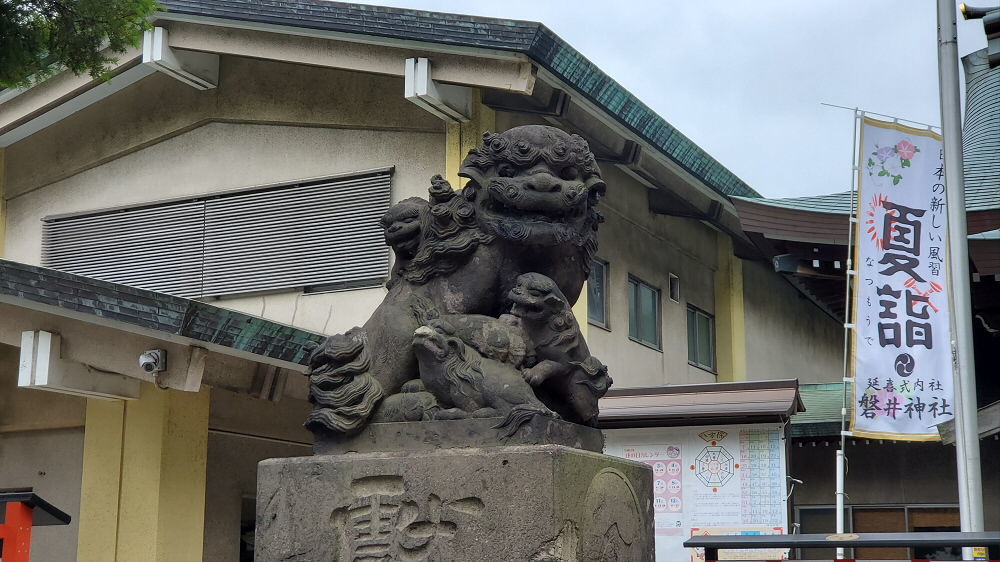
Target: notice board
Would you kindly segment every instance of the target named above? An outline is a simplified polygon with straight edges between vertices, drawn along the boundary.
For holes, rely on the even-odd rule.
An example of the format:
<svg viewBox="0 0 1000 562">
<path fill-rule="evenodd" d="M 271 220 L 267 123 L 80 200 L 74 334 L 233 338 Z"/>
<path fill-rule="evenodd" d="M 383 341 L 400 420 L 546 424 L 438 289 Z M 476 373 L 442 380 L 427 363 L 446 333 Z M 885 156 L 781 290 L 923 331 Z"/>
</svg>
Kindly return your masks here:
<svg viewBox="0 0 1000 562">
<path fill-rule="evenodd" d="M 657 562 L 703 561 L 703 553 L 682 547 L 683 541 L 696 534 L 785 534 L 787 530 L 787 512 L 786 453 L 783 429 L 780 424 L 752 424 L 710 426 L 605 430 L 606 454 L 649 464 L 653 472 L 654 533 Z M 735 550 L 719 552 L 723 559 L 747 559 L 748 552 L 758 559 L 787 559 L 787 549 Z"/>
</svg>

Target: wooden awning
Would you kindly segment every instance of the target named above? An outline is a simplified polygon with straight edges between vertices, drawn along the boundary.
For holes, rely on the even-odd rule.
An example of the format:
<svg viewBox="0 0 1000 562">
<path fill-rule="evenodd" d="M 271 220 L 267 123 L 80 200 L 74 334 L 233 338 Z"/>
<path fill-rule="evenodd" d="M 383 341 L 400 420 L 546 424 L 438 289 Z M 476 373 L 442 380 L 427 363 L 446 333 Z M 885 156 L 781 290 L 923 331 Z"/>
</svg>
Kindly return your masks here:
<svg viewBox="0 0 1000 562">
<path fill-rule="evenodd" d="M 849 225 L 849 211 L 840 207 L 814 208 L 807 206 L 814 198 L 802 198 L 801 207 L 787 202 L 792 200 L 773 200 L 742 197 L 733 197 L 733 202 L 737 210 L 743 231 L 759 233 L 771 239 L 813 243 L 847 245 Z M 1000 209 L 980 209 L 967 212 L 967 223 L 968 233 L 972 235 L 986 232 L 997 229 L 1000 224 Z"/>
<path fill-rule="evenodd" d="M 703 425 L 723 423 L 754 423 L 783 421 L 805 408 L 800 398 L 797 379 L 681 385 L 651 388 L 612 389 L 600 402 L 599 428 L 654 427 L 685 425 Z"/>
<path fill-rule="evenodd" d="M 763 256 L 772 259 L 776 271 L 783 274 L 805 295 L 837 319 L 843 319 L 845 310 L 845 276 L 849 236 L 850 192 L 829 195 L 781 199 L 738 197 L 732 198 L 744 231 Z M 969 256 L 978 280 L 1000 274 L 1000 210 L 982 202 L 980 197 L 975 205 L 968 205 L 967 222 Z"/>
<path fill-rule="evenodd" d="M 1000 401 L 978 409 L 977 416 L 980 440 L 988 437 L 1000 434 Z M 953 444 L 955 441 L 955 419 L 937 425 L 941 438 L 942 444 Z"/>
</svg>

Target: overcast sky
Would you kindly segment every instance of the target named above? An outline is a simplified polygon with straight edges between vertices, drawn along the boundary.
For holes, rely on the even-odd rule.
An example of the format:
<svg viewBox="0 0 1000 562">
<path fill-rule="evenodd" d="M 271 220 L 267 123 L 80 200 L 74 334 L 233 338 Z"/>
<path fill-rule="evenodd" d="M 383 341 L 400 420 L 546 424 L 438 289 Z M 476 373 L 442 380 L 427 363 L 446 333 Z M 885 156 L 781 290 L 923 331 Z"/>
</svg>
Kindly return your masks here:
<svg viewBox="0 0 1000 562">
<path fill-rule="evenodd" d="M 820 102 L 860 108 L 936 125 L 940 123 L 938 92 L 935 1 L 927 0 L 813 0 L 792 2 L 771 0 L 660 1 L 446 0 L 375 0 L 373 4 L 542 22 L 765 197 L 786 197 L 829 193 L 850 189 L 852 112 L 823 106 Z M 962 55 L 986 46 L 981 20 L 963 22 L 959 15 L 959 50 Z M 997 5 L 997 0 L 969 1 L 974 6 Z"/>
</svg>

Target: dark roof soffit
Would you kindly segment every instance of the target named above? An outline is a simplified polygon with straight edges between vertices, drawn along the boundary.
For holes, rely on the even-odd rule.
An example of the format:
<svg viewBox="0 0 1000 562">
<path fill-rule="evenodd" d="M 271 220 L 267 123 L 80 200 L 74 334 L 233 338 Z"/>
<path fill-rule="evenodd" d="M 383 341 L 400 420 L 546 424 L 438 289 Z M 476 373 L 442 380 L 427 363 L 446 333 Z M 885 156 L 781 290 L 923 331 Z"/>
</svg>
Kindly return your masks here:
<svg viewBox="0 0 1000 562">
<path fill-rule="evenodd" d="M 757 192 L 663 119 L 556 34 L 541 23 L 316 0 L 161 0 L 160 4 L 168 11 L 160 17 L 167 19 L 173 14 L 303 28 L 342 33 L 378 36 L 386 38 L 508 51 L 524 54 L 563 81 L 639 137 L 714 190 L 726 196 L 761 197 Z"/>
<path fill-rule="evenodd" d="M 138 328 L 207 344 L 284 362 L 303 365 L 309 354 L 308 347 L 323 340 L 322 335 L 201 302 L 36 266 L 0 259 L 0 300 L 15 303 L 22 301 L 65 310 L 68 317 L 93 317 L 95 322 L 121 323 Z"/>
</svg>

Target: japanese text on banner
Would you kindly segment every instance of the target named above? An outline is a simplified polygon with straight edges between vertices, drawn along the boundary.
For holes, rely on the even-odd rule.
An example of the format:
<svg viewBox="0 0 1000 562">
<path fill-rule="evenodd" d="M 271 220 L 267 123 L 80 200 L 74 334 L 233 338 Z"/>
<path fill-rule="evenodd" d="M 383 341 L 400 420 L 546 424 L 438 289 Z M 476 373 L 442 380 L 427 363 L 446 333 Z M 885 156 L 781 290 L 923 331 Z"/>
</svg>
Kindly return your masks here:
<svg viewBox="0 0 1000 562">
<path fill-rule="evenodd" d="M 900 440 L 938 440 L 936 425 L 954 417 L 946 269 L 946 205 L 941 137 L 929 131 L 866 118 L 862 122 L 855 257 L 857 266 L 854 307 L 855 329 L 853 345 L 854 403 L 851 429 L 855 435 Z"/>
</svg>

